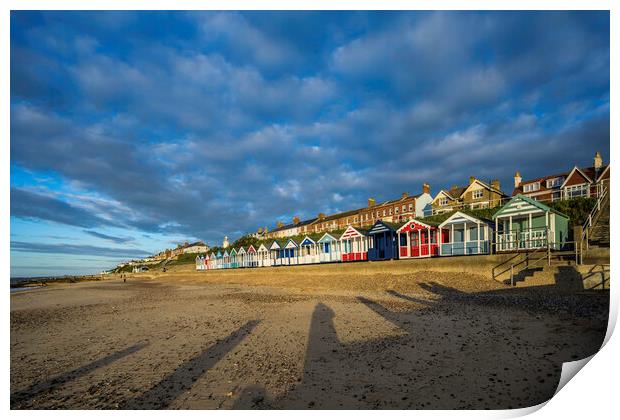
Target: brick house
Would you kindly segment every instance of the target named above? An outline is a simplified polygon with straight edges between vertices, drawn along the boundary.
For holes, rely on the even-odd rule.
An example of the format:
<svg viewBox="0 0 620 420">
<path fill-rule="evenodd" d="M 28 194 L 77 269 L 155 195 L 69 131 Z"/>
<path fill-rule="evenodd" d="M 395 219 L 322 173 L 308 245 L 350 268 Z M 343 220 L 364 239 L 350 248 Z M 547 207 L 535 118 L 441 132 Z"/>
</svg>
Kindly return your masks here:
<svg viewBox="0 0 620 420">
<path fill-rule="evenodd" d="M 492 180 L 489 184 L 472 176 L 471 175 L 468 186 L 454 186 L 447 190 L 441 190 L 433 199 L 431 203 L 432 210 L 432 214 L 439 214 L 449 212 L 454 210 L 467 209 L 494 208 L 501 204 L 509 196 L 500 190 L 500 182 L 497 180 Z"/>
<path fill-rule="evenodd" d="M 609 165 L 603 165 L 601 154 L 597 151 L 594 157 L 593 166 L 580 168 L 576 166 L 569 172 L 560 173 L 522 181 L 521 174 L 517 171 L 514 178 L 515 187 L 512 194 L 514 196 L 521 194 L 532 199 L 539 201 L 553 201 L 578 197 L 597 197 L 603 187 L 608 187 L 610 174 Z"/>
</svg>

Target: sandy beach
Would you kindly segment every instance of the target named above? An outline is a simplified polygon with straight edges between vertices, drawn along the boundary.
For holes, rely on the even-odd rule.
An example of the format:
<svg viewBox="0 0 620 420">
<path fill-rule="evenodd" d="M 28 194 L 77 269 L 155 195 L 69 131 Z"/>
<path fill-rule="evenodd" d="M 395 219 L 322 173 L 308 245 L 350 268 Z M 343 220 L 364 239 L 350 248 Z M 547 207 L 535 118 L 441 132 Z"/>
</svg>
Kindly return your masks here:
<svg viewBox="0 0 620 420">
<path fill-rule="evenodd" d="M 54 285 L 11 295 L 11 408 L 123 409 L 320 408 L 505 409 L 531 406 L 548 400 L 556 390 L 563 362 L 584 358 L 599 350 L 606 332 L 609 291 L 560 292 L 551 286 L 509 288 L 478 274 L 411 270 L 411 266 L 388 263 L 330 266 L 277 268 L 198 273 L 187 267 L 176 267 L 166 273 L 130 275 L 125 283 L 117 277 L 104 281 Z"/>
</svg>

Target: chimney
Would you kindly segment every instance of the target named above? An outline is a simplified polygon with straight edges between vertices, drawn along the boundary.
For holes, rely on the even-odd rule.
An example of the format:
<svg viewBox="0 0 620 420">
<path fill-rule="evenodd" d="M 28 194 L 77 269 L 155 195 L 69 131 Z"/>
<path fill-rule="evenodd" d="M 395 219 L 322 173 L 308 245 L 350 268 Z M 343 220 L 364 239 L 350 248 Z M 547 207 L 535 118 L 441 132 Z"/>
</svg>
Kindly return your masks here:
<svg viewBox="0 0 620 420">
<path fill-rule="evenodd" d="M 293 217 L 293 224 L 296 225 L 300 223 L 300 220 L 298 216 L 294 216 L 296 217 Z"/>
<path fill-rule="evenodd" d="M 521 175 L 519 171 L 518 170 L 515 174 L 514 179 L 514 187 L 517 188 L 521 183 L 522 179 Z"/>
<path fill-rule="evenodd" d="M 430 194 L 430 185 L 428 183 L 424 183 L 422 189 L 423 193 L 428 194 Z"/>
<path fill-rule="evenodd" d="M 284 224 L 282 222 L 278 221 L 277 224 L 277 228 L 280 228 L 284 226 Z"/>
<path fill-rule="evenodd" d="M 376 202 L 374 198 L 368 198 L 368 207 L 372 207 L 376 205 Z"/>
<path fill-rule="evenodd" d="M 401 195 L 401 199 L 406 199 L 408 197 L 408 193 L 407 192 L 403 192 Z"/>
<path fill-rule="evenodd" d="M 491 185 L 494 189 L 499 190 L 500 190 L 500 181 L 496 179 L 491 181 Z"/>
<path fill-rule="evenodd" d="M 602 159 L 601 153 L 597 151 L 594 157 L 594 168 L 597 170 L 601 168 L 603 164 Z"/>
<path fill-rule="evenodd" d="M 324 213 L 319 213 L 318 215 L 318 219 L 321 220 L 322 220 L 326 217 Z"/>
<path fill-rule="evenodd" d="M 470 186 L 473 182 L 474 184 L 474 182 L 476 178 L 474 176 L 470 176 L 469 179 L 469 184 Z"/>
</svg>

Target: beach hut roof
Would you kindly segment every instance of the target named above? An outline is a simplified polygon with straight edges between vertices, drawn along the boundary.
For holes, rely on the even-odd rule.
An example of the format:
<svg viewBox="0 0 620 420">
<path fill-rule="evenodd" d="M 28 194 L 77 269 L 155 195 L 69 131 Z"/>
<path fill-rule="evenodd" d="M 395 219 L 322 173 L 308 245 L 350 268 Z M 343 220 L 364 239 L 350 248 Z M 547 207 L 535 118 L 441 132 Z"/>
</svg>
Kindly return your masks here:
<svg viewBox="0 0 620 420">
<path fill-rule="evenodd" d="M 372 234 L 377 233 L 388 231 L 396 232 L 407 222 L 400 222 L 396 223 L 379 220 L 368 230 L 368 234 Z"/>
<path fill-rule="evenodd" d="M 304 236 L 304 237 L 301 241 L 300 246 L 307 246 L 311 245 L 316 244 L 321 237 L 321 235 L 319 234 L 311 234 Z"/>
<path fill-rule="evenodd" d="M 239 248 L 238 254 L 245 254 L 246 252 L 243 246 Z"/>
<path fill-rule="evenodd" d="M 366 229 L 360 228 L 356 228 L 352 226 L 349 225 L 345 230 L 340 236 L 339 240 L 346 239 L 351 237 L 360 236 L 367 236 L 368 234 L 368 230 Z"/>
<path fill-rule="evenodd" d="M 281 249 L 282 247 L 282 245 L 277 241 L 279 240 L 273 240 L 270 244 L 268 248 L 270 249 L 268 250 L 272 250 Z"/>
<path fill-rule="evenodd" d="M 259 246 L 257 251 L 260 252 L 261 250 L 266 251 L 268 251 L 269 250 L 267 246 L 266 246 L 264 242 L 260 243 L 260 246 Z"/>
<path fill-rule="evenodd" d="M 250 245 L 248 248 L 247 254 L 248 253 L 256 253 L 256 251 L 254 247 L 252 246 L 254 245 Z"/>
<path fill-rule="evenodd" d="M 551 212 L 564 218 L 569 219 L 568 216 L 546 205 L 521 194 L 518 194 L 510 200 L 492 216 L 494 221 L 499 215 L 507 215 L 517 213 L 522 213 L 529 210 L 539 210 L 543 212 Z"/>
<path fill-rule="evenodd" d="M 440 224 L 436 222 L 427 221 L 426 223 L 420 221 L 416 219 L 411 219 L 403 224 L 397 231 L 398 232 L 402 232 L 404 231 L 411 230 L 411 225 L 423 228 L 432 228 L 436 227 Z"/>
<path fill-rule="evenodd" d="M 292 238 L 288 238 L 284 247 L 287 248 L 298 248 L 299 246 L 297 242 Z"/>
<path fill-rule="evenodd" d="M 462 223 L 464 221 L 469 221 L 473 223 L 479 223 L 488 224 L 491 222 L 487 219 L 483 218 L 478 218 L 466 213 L 467 212 L 457 211 L 451 215 L 445 220 L 441 223 L 439 225 L 440 228 L 448 224 Z"/>
</svg>

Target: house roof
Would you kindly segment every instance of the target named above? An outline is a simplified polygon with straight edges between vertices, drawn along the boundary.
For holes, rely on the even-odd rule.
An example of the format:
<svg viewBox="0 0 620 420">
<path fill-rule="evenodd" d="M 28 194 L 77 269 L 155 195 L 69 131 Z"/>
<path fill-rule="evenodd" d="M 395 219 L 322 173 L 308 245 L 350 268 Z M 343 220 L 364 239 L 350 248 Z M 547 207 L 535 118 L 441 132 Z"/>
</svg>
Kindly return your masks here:
<svg viewBox="0 0 620 420">
<path fill-rule="evenodd" d="M 546 188 L 546 180 L 564 176 L 564 180 L 568 179 L 569 175 L 576 169 L 592 181 L 596 183 L 610 165 L 604 165 L 597 171 L 594 166 L 588 167 L 579 167 L 575 166 L 571 171 L 567 172 L 558 173 L 551 175 L 547 175 L 523 181 L 514 189 L 512 195 L 514 196 L 523 193 L 523 185 L 539 182 L 541 183 L 540 189 L 536 192 L 549 191 L 554 188 Z"/>
<path fill-rule="evenodd" d="M 547 188 L 546 181 L 550 179 L 554 179 L 560 177 L 566 178 L 568 174 L 567 172 L 562 172 L 564 173 L 560 173 L 534 178 L 529 180 L 523 181 L 516 187 L 513 189 L 512 196 L 523 193 L 523 186 L 531 183 L 540 182 L 540 189 L 536 192 L 545 191 L 550 191 L 554 188 Z"/>
</svg>

